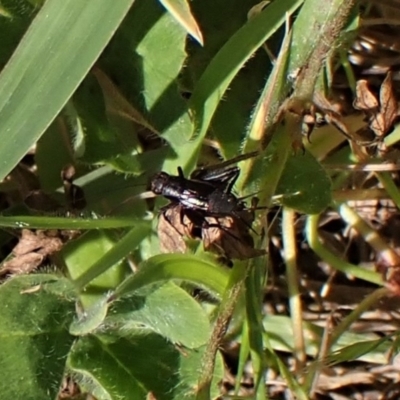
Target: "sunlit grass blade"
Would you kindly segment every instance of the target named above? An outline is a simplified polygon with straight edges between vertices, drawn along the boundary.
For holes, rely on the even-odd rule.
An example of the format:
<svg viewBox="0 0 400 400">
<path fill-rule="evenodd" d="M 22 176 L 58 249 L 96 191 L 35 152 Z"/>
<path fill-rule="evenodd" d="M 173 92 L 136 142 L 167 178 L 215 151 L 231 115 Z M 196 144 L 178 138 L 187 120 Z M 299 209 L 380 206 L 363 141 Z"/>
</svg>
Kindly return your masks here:
<svg viewBox="0 0 400 400">
<path fill-rule="evenodd" d="M 194 283 L 207 290 L 216 296 L 221 297 L 226 287 L 228 281 L 229 271 L 210 262 L 192 255 L 174 254 L 160 254 L 149 259 L 141 264 L 139 271 L 134 275 L 130 277 L 117 288 L 114 296 L 117 297 L 130 293 L 144 286 L 160 281 L 174 279 L 180 279 Z"/>
<path fill-rule="evenodd" d="M 302 4 L 302 0 L 280 0 L 282 1 L 272 3 L 261 13 L 249 21 L 239 30 L 230 39 L 221 49 L 210 63 L 200 79 L 190 100 L 190 106 L 194 114 L 197 140 L 201 143 L 200 139 L 204 137 L 215 111 L 222 97 L 235 76 L 245 63 L 264 42 L 276 32 L 285 20 L 287 13 L 292 13 Z"/>
<path fill-rule="evenodd" d="M 173 16 L 185 29 L 187 32 L 201 44 L 203 44 L 203 37 L 200 29 L 193 15 L 190 10 L 189 3 L 185 0 L 159 0 L 164 6 Z"/>
<path fill-rule="evenodd" d="M 125 217 L 101 218 L 58 217 L 44 216 L 0 216 L 0 227 L 35 229 L 68 229 L 72 230 L 103 229 L 111 229 L 136 226 L 147 223 L 142 219 Z"/>
<path fill-rule="evenodd" d="M 71 0 L 48 0 L 39 12 L 0 76 L 0 130 L 2 137 L 0 175 L 0 180 L 6 176 L 46 129 L 73 93 L 110 39 L 134 0 L 93 0 L 89 1 Z"/>
</svg>

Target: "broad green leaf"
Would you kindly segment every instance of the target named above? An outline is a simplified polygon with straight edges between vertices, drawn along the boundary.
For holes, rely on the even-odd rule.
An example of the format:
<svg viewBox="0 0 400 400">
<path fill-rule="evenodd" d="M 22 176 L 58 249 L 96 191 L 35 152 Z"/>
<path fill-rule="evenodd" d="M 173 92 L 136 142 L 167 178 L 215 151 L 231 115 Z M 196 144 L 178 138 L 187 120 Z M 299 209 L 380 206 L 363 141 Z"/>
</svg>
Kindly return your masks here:
<svg viewBox="0 0 400 400">
<path fill-rule="evenodd" d="M 0 178 L 2 179 L 7 175 L 50 124 L 75 90 L 108 42 L 130 7 L 133 0 L 123 0 L 116 2 L 112 0 L 95 0 L 88 2 L 77 0 L 47 0 L 39 12 L 9 62 L 0 75 L 0 131 L 3 136 L 1 154 Z"/>
<path fill-rule="evenodd" d="M 88 75 L 73 95 L 72 102 L 76 111 L 76 124 L 82 132 L 82 142 L 79 150 L 81 154 L 78 155 L 79 160 L 88 163 L 100 163 L 117 157 L 123 154 L 130 154 L 136 146 L 138 148 L 138 142 L 134 133 L 116 129 L 110 122 L 106 113 L 106 108 L 101 87 L 94 76 Z"/>
<path fill-rule="evenodd" d="M 185 49 L 186 33 L 170 14 L 165 11 L 156 1 L 137 0 L 100 59 L 99 63 L 106 73 L 119 83 L 119 87 L 122 93 L 135 109 L 140 111 L 163 138 L 169 142 L 175 152 L 178 152 L 178 148 L 190 138 L 192 130 L 192 125 L 187 110 L 186 102 L 181 96 L 178 89 L 177 79 L 184 64 L 186 56 Z"/>
<path fill-rule="evenodd" d="M 3 306 L 0 315 L 0 366 L 3 382 L 0 386 L 0 399 L 25 399 L 46 400 L 55 398 L 63 376 L 66 359 L 74 338 L 68 333 L 68 328 L 73 316 L 75 306 L 67 294 L 71 291 L 67 281 L 51 275 L 32 275 L 15 277 L 5 282 L 0 288 L 0 301 Z M 51 287 L 58 284 L 58 290 L 54 291 Z"/>
<path fill-rule="evenodd" d="M 150 178 L 154 173 L 159 172 L 168 148 L 164 147 L 163 148 L 150 151 L 133 156 L 124 156 L 118 157 L 118 161 L 119 167 L 123 167 L 124 172 L 130 172 L 129 177 L 125 174 L 116 174 L 114 169 L 108 166 L 98 168 L 80 176 L 74 180 L 74 183 L 83 189 L 86 202 L 87 202 L 86 211 L 98 213 L 102 215 L 106 214 L 115 218 L 116 215 L 126 215 L 127 220 L 132 220 L 133 217 L 137 217 L 142 218 L 148 208 L 145 201 L 139 196 L 145 191 Z"/>
<path fill-rule="evenodd" d="M 153 351 L 157 351 L 156 355 L 160 356 L 161 349 L 155 347 L 156 343 L 154 341 L 143 346 L 138 346 L 143 341 L 135 342 L 124 339 L 120 339 L 113 343 L 106 343 L 94 336 L 88 335 L 78 340 L 75 344 L 71 352 L 69 359 L 69 367 L 73 370 L 96 381 L 106 392 L 110 399 L 114 400 L 125 398 L 130 399 L 145 400 L 147 390 L 136 375 L 142 371 L 153 368 L 153 372 L 157 374 L 158 370 L 154 365 L 149 364 L 149 359 Z M 155 384 L 158 380 L 158 376 L 154 376 Z M 142 365 L 136 364 L 141 361 Z M 153 349 L 148 348 L 150 344 Z"/>
<path fill-rule="evenodd" d="M 137 290 L 147 285 L 166 280 L 175 279 L 184 280 L 198 285 L 218 297 L 222 296 L 228 281 L 229 272 L 223 267 L 202 259 L 193 255 L 175 254 L 162 254 L 153 257 L 141 263 L 140 267 L 137 273 L 130 277 L 119 286 L 115 293 L 115 297 L 120 297 L 126 294 L 133 293 Z"/>
<path fill-rule="evenodd" d="M 181 345 L 187 348 L 195 348 L 204 345 L 208 339 L 210 330 L 207 315 L 200 305 L 185 291 L 171 282 L 169 282 L 154 290 L 148 290 L 139 294 L 120 299 L 112 305 L 102 327 L 106 331 L 108 326 L 119 332 L 124 337 L 129 336 L 142 327 L 149 329 L 164 337 L 173 343 Z"/>
<path fill-rule="evenodd" d="M 251 183 L 251 191 L 257 191 L 260 204 L 266 205 L 270 203 L 272 196 L 275 195 L 279 203 L 305 213 L 315 214 L 324 210 L 331 203 L 331 182 L 329 176 L 316 159 L 307 151 L 299 151 L 294 154 L 291 145 L 291 141 L 290 132 L 284 127 L 279 126 L 275 132 L 264 157 L 258 157 L 254 160 L 254 164 L 250 170 L 246 166 L 246 171 L 249 175 L 245 176 L 247 183 Z"/>
<path fill-rule="evenodd" d="M 331 202 L 331 181 L 327 173 L 319 163 L 308 151 L 303 152 L 298 152 L 294 155 L 288 158 L 286 165 L 278 185 L 276 193 L 282 196 L 280 202 L 286 206 L 307 214 L 316 214 L 322 212 Z"/>
<path fill-rule="evenodd" d="M 114 341 L 89 335 L 78 340 L 72 351 L 69 361 L 69 365 L 72 369 L 97 381 L 108 394 L 112 400 L 125 399 L 145 400 L 148 392 L 152 393 L 156 399 L 171 400 L 179 400 L 183 399 L 194 400 L 197 381 L 203 354 L 203 349 L 189 350 L 180 351 L 161 337 L 153 333 L 148 334 L 143 333 L 131 338 L 120 338 Z M 213 382 L 213 395 L 217 396 L 218 390 L 217 384 L 222 375 L 222 367 L 221 358 L 217 357 L 216 377 Z"/>
</svg>

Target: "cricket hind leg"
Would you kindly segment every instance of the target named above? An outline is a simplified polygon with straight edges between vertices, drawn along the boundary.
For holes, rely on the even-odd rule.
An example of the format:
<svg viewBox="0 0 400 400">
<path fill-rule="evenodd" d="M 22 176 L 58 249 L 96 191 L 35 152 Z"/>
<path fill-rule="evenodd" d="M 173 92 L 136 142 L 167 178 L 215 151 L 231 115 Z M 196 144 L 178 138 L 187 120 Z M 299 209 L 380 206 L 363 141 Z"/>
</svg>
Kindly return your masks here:
<svg viewBox="0 0 400 400">
<path fill-rule="evenodd" d="M 243 224 L 237 219 L 231 216 L 227 217 L 213 217 L 213 220 L 207 219 L 204 224 L 202 232 L 203 234 L 203 242 L 205 250 L 213 251 L 222 256 L 227 260 L 239 259 L 244 260 L 258 256 L 265 255 L 265 250 L 254 249 L 254 242 L 253 238 L 248 230 L 243 228 Z"/>
</svg>

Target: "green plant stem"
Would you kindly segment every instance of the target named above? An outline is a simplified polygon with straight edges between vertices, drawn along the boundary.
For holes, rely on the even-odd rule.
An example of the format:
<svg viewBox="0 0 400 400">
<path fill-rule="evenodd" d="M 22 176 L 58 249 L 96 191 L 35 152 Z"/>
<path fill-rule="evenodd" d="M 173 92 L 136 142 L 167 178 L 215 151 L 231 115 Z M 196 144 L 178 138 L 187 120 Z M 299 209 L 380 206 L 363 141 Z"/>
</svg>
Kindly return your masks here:
<svg viewBox="0 0 400 400">
<path fill-rule="evenodd" d="M 316 361 L 309 366 L 309 371 L 306 376 L 304 386 L 308 391 L 309 397 L 314 400 L 319 377 L 322 372 L 322 369 L 318 367 L 323 363 L 323 361 L 329 352 L 329 344 L 330 336 L 332 331 L 333 319 L 333 314 L 331 313 L 326 320 L 323 334 L 321 338 L 317 356 Z"/>
<path fill-rule="evenodd" d="M 250 352 L 249 335 L 249 331 L 248 322 L 246 319 L 243 323 L 241 338 L 241 342 L 239 355 L 239 359 L 235 383 L 234 393 L 237 397 L 241 386 L 241 378 L 244 374 L 245 366 Z"/>
<path fill-rule="evenodd" d="M 332 193 L 333 198 L 335 202 L 340 203 L 347 201 L 362 201 L 369 200 L 386 199 L 389 197 L 386 190 L 377 188 L 371 188 L 367 189 L 361 189 L 337 190 Z"/>
<path fill-rule="evenodd" d="M 249 340 L 252 362 L 254 378 L 254 384 L 257 400 L 263 400 L 268 398 L 265 390 L 265 386 L 263 378 L 266 367 L 266 361 L 264 351 L 264 346 L 263 337 L 264 331 L 262 318 L 262 300 L 264 281 L 264 277 L 262 274 L 261 265 L 257 266 L 253 265 L 246 280 L 246 310 Z"/>
<path fill-rule="evenodd" d="M 339 52 L 340 61 L 343 68 L 345 72 L 349 86 L 353 94 L 353 98 L 355 98 L 356 94 L 356 79 L 352 66 L 349 61 L 348 54 L 343 48 Z"/>
<path fill-rule="evenodd" d="M 350 0 L 346 1 L 340 0 L 334 0 L 323 2 L 316 0 L 306 1 L 303 7 L 300 18 L 294 25 L 293 37 L 304 40 L 303 35 L 298 32 L 304 29 L 304 23 L 309 24 L 315 22 L 310 20 L 319 18 L 320 28 L 318 35 L 313 46 L 309 47 L 310 54 L 298 76 L 292 98 L 296 102 L 307 102 L 312 100 L 314 92 L 321 68 L 327 56 L 332 50 L 347 20 L 349 15 L 355 4 L 355 0 Z M 294 49 L 290 65 L 296 62 L 296 51 Z M 293 47 L 302 45 L 300 43 L 294 43 Z M 310 13 L 305 12 L 310 10 Z"/>
<path fill-rule="evenodd" d="M 400 191 L 396 184 L 394 182 L 389 172 L 382 172 L 378 174 L 377 175 L 376 173 L 377 177 L 382 184 L 384 188 L 387 192 L 388 194 L 395 203 L 398 209 L 399 208 L 400 210 Z"/>
<path fill-rule="evenodd" d="M 320 241 L 318 234 L 318 225 L 319 215 L 311 215 L 307 217 L 306 230 L 306 236 L 311 249 L 324 261 L 334 268 L 347 274 L 350 274 L 356 277 L 375 284 L 382 286 L 384 283 L 380 274 L 376 272 L 366 270 L 342 260 L 327 249 Z"/>
<path fill-rule="evenodd" d="M 245 153 L 251 151 L 260 149 L 260 144 L 264 146 L 267 141 L 265 135 L 272 126 L 278 112 L 280 106 L 286 97 L 287 89 L 287 67 L 291 37 L 291 33 L 286 26 L 286 31 L 277 60 L 263 90 L 256 106 L 250 123 L 247 137 L 243 147 Z"/>
<path fill-rule="evenodd" d="M 218 315 L 214 325 L 214 327 L 203 358 L 201 375 L 200 375 L 198 383 L 198 391 L 196 396 L 196 400 L 210 400 L 210 390 L 215 364 L 215 358 L 218 350 L 228 326 L 234 310 L 234 308 L 241 293 L 248 269 L 242 262 L 236 262 L 231 272 L 229 282 L 220 305 Z"/>
<path fill-rule="evenodd" d="M 285 207 L 283 210 L 282 221 L 282 232 L 284 251 L 284 258 L 286 266 L 286 274 L 289 296 L 289 303 L 294 339 L 295 372 L 298 374 L 303 370 L 306 359 L 302 322 L 302 307 L 300 293 L 298 285 L 299 278 L 297 272 L 297 249 L 296 242 L 295 221 L 296 215 L 294 211 Z"/>
<path fill-rule="evenodd" d="M 384 259 L 388 265 L 395 266 L 400 264 L 400 258 L 398 254 L 393 250 L 377 232 L 351 208 L 346 204 L 341 204 L 338 208 L 339 213 L 344 220 L 346 222 L 356 230 L 364 239 L 380 256 L 380 258 Z"/>
</svg>

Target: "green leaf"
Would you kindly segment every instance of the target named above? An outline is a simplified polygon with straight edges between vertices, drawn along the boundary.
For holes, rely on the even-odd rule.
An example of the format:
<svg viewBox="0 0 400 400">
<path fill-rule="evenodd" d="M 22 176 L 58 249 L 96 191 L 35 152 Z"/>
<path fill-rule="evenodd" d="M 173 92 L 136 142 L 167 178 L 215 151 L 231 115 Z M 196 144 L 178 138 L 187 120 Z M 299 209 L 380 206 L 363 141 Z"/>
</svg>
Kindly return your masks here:
<svg viewBox="0 0 400 400">
<path fill-rule="evenodd" d="M 142 224 L 130 230 L 122 237 L 115 241 L 110 241 L 100 233 L 83 238 L 83 243 L 78 243 L 78 246 L 82 245 L 78 253 L 76 245 L 72 242 L 68 243 L 70 247 L 65 247 L 66 261 L 71 274 L 75 279 L 76 288 L 83 289 L 91 282 L 96 288 L 97 284 L 92 281 L 107 271 L 114 265 L 118 263 L 125 257 L 134 251 L 139 244 L 151 233 L 150 224 Z M 116 272 L 118 276 L 115 276 L 111 285 L 113 285 L 120 280 L 122 271 L 117 266 L 117 271 L 111 272 L 112 276 Z M 109 276 L 103 279 L 107 288 L 110 288 Z"/>
<path fill-rule="evenodd" d="M 129 153 L 138 145 L 137 141 L 132 133 L 117 130 L 111 125 L 106 112 L 106 108 L 101 88 L 94 76 L 88 75 L 74 94 L 72 101 L 77 114 L 76 116 L 77 120 L 75 123 L 81 132 L 83 140 L 79 147 L 79 160 L 88 163 L 100 163 L 116 157 L 122 154 Z"/>
<path fill-rule="evenodd" d="M 188 399 L 193 400 L 195 399 L 195 393 L 198 386 L 199 374 L 203 364 L 205 346 L 195 351 L 189 351 L 187 355 L 181 358 L 180 369 L 180 377 L 182 385 L 175 389 L 174 400 Z M 225 374 L 225 368 L 222 355 L 218 352 L 216 355 L 213 377 L 211 385 L 210 396 L 211 399 L 216 399 L 221 395 L 220 388 L 220 384 Z"/>
<path fill-rule="evenodd" d="M 46 400 L 56 397 L 63 376 L 66 359 L 74 338 L 68 334 L 68 326 L 72 319 L 74 311 L 74 303 L 66 294 L 70 293 L 72 289 L 66 280 L 49 275 L 32 275 L 16 277 L 5 282 L 0 288 L 0 302 L 3 306 L 0 315 L 0 368 L 2 375 L 3 383 L 0 387 L 0 399 L 25 399 Z"/>
<path fill-rule="evenodd" d="M 383 363 L 387 362 L 385 354 L 390 348 L 390 343 L 383 337 L 382 343 L 376 334 L 370 333 L 363 333 L 345 332 L 334 347 L 334 352 L 328 358 L 326 362 L 347 361 L 354 360 L 357 356 L 360 361 L 376 363 Z M 294 352 L 294 347 L 292 323 L 289 317 L 280 315 L 269 315 L 264 317 L 264 327 L 272 347 L 277 351 Z M 303 322 L 303 329 L 306 337 L 305 348 L 307 355 L 315 357 L 318 353 L 321 339 L 323 335 L 323 328 L 308 322 Z M 346 361 L 344 357 L 349 357 Z M 342 348 L 345 352 L 341 353 Z"/>
<path fill-rule="evenodd" d="M 388 350 L 388 346 L 390 346 L 391 337 L 384 337 L 379 339 L 359 341 L 350 345 L 343 347 L 339 350 L 337 350 L 331 354 L 327 357 L 326 362 L 330 367 L 339 363 L 352 361 L 360 359 L 364 356 L 368 358 L 372 358 L 374 354 L 379 354 L 383 355 Z"/>
<path fill-rule="evenodd" d="M 192 124 L 187 111 L 187 104 L 180 94 L 178 88 L 177 79 L 183 66 L 186 56 L 185 50 L 186 38 L 186 33 L 170 14 L 154 1 L 137 0 L 113 39 L 101 57 L 100 63 L 105 72 L 118 82 L 121 91 L 136 110 L 140 111 L 162 137 L 168 141 L 175 152 L 190 138 L 192 130 Z M 121 54 L 123 59 L 121 63 Z"/>
<path fill-rule="evenodd" d="M 155 342 L 146 343 L 146 346 L 138 346 L 142 341 L 131 341 L 124 339 L 119 340 L 113 343 L 105 343 L 96 337 L 89 335 L 78 340 L 72 350 L 69 359 L 69 367 L 74 370 L 95 379 L 102 388 L 104 388 L 111 399 L 120 399 L 124 398 L 141 399 L 145 400 L 147 391 L 140 380 L 136 375 L 145 369 L 155 367 L 148 362 L 150 357 L 156 349 L 158 357 L 161 349 L 155 347 Z M 154 348 L 151 352 L 149 348 L 150 344 Z M 136 365 L 141 359 L 142 365 Z M 157 374 L 158 368 L 152 371 Z M 153 379 L 158 381 L 158 376 Z"/>
<path fill-rule="evenodd" d="M 0 77 L 0 130 L 3 136 L 1 153 L 0 180 L 5 177 L 47 128 L 80 83 L 103 49 L 127 12 L 133 0 L 95 0 L 88 2 L 77 0 L 47 0 L 37 15 Z"/>
<path fill-rule="evenodd" d="M 226 91 L 213 116 L 211 125 L 212 129 L 208 132 L 218 140 L 223 158 L 230 158 L 236 155 L 247 132 L 248 125 L 253 106 L 260 94 L 260 90 L 271 67 L 271 62 L 266 53 L 261 48 L 247 60 L 245 67 L 240 70 L 229 85 L 229 90 Z M 249 11 L 254 4 L 253 0 L 243 0 L 230 5 L 223 0 L 205 0 L 197 2 L 192 2 L 191 6 L 201 27 L 203 34 L 206 39 L 203 48 L 199 48 L 198 44 L 192 41 L 187 42 L 189 55 L 186 67 L 183 71 L 182 84 L 187 92 L 192 92 L 205 69 L 218 52 L 247 21 Z M 225 18 L 228 9 L 230 13 L 229 19 Z M 229 58 L 234 55 L 229 54 Z"/>
<path fill-rule="evenodd" d="M 146 188 L 149 175 L 159 171 L 165 156 L 166 147 L 158 150 L 149 151 L 139 155 L 129 157 L 129 166 L 126 171 L 134 175 L 128 176 L 121 174 L 116 174 L 115 171 L 108 166 L 100 167 L 85 174 L 74 180 L 74 183 L 83 189 L 85 198 L 87 205 L 86 210 L 95 213 L 111 215 L 125 215 L 125 221 L 132 221 L 133 217 L 137 217 L 142 219 L 148 209 L 146 203 L 139 196 Z M 133 226 L 134 224 L 126 225 L 124 224 L 120 227 L 129 226 Z"/>
<path fill-rule="evenodd" d="M 331 181 L 327 173 L 319 163 L 308 151 L 303 152 L 298 152 L 294 155 L 288 158 L 286 165 L 278 185 L 276 193 L 282 196 L 281 203 L 300 212 L 308 214 L 316 214 L 322 212 L 331 202 Z"/>
<path fill-rule="evenodd" d="M 155 398 L 165 400 L 179 400 L 186 399 L 191 400 L 195 398 L 195 391 L 203 353 L 203 349 L 180 351 L 164 339 L 154 333 L 146 334 L 142 333 L 128 339 L 124 338 L 113 341 L 99 338 L 92 335 L 79 339 L 73 349 L 69 362 L 71 368 L 76 371 L 95 379 L 108 394 L 112 400 L 125 399 L 145 400 L 148 392 L 152 392 Z M 222 376 L 222 360 L 218 356 L 215 378 L 213 382 L 213 396 L 217 395 L 217 384 Z"/>
<path fill-rule="evenodd" d="M 104 272 L 90 283 L 80 298 L 85 308 L 89 305 L 98 300 L 101 295 L 114 288 L 124 279 L 128 269 L 127 265 L 121 261 L 122 257 L 116 260 L 105 261 L 105 255 L 115 247 L 118 242 L 117 236 L 108 233 L 105 231 L 98 230 L 87 232 L 75 240 L 68 242 L 59 255 L 64 258 L 64 262 L 72 279 L 76 280 L 82 275 L 102 260 L 107 264 Z"/>
<path fill-rule="evenodd" d="M 129 293 L 133 293 L 137 290 L 147 285 L 166 280 L 175 279 L 184 280 L 195 284 L 210 292 L 214 296 L 221 297 L 226 287 L 228 280 L 229 272 L 223 267 L 202 259 L 197 256 L 180 254 L 162 254 L 150 258 L 141 264 L 137 273 L 130 277 L 119 286 L 115 293 L 115 298 Z"/>
<path fill-rule="evenodd" d="M 84 312 L 79 315 L 79 317 L 74 319 L 70 326 L 69 330 L 72 335 L 77 336 L 83 336 L 93 332 L 99 327 L 106 317 L 108 310 L 109 302 L 108 304 L 109 297 L 108 293 L 99 299 L 92 305 L 86 308 Z"/>
<path fill-rule="evenodd" d="M 198 82 L 190 100 L 190 106 L 194 114 L 196 130 L 196 139 L 193 143 L 201 144 L 209 126 L 213 115 L 222 97 L 233 79 L 244 64 L 265 41 L 275 33 L 285 20 L 287 13 L 291 13 L 303 2 L 299 0 L 281 0 L 272 3 L 263 11 L 258 15 L 250 20 L 230 38 L 230 39 L 220 50 L 210 63 Z M 181 160 L 185 160 L 185 166 L 191 167 L 194 161 L 193 152 L 183 146 L 180 149 Z M 198 147 L 194 148 L 192 143 L 191 149 L 198 150 Z"/>
<path fill-rule="evenodd" d="M 179 344 L 187 348 L 194 348 L 199 347 L 205 344 L 209 337 L 209 324 L 207 316 L 201 306 L 185 291 L 174 284 L 169 282 L 155 290 L 151 290 L 150 293 L 139 294 L 126 298 L 120 299 L 112 305 L 102 328 L 106 330 L 108 326 L 121 332 L 124 337 L 135 333 L 139 327 L 147 328 L 164 337 L 173 343 Z"/>
</svg>

